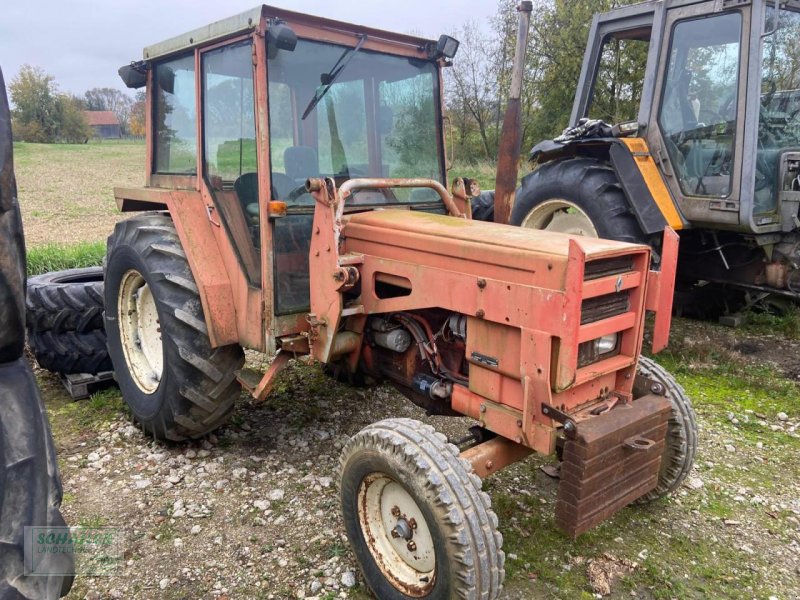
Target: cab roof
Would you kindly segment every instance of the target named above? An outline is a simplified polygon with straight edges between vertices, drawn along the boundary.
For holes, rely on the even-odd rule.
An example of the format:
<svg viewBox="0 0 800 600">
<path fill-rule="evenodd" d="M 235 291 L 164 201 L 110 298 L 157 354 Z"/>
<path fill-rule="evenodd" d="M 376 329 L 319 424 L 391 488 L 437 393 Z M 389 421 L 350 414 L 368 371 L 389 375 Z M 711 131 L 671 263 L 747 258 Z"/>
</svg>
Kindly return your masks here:
<svg viewBox="0 0 800 600">
<path fill-rule="evenodd" d="M 143 53 L 144 60 L 149 61 L 174 54 L 232 36 L 255 30 L 261 26 L 262 20 L 279 19 L 286 21 L 289 25 L 296 24 L 355 34 L 365 34 L 370 37 L 423 49 L 430 44 L 435 44 L 434 40 L 367 27 L 330 19 L 309 15 L 266 5 L 261 5 L 236 15 L 223 19 L 155 44 L 145 47 Z"/>
</svg>

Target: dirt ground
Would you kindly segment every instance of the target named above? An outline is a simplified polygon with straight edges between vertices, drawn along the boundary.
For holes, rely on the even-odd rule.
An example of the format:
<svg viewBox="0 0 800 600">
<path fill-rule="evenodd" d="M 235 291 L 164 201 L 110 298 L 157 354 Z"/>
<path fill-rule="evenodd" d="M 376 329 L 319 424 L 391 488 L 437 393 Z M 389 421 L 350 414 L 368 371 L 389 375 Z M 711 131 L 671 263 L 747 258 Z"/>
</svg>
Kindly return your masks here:
<svg viewBox="0 0 800 600">
<path fill-rule="evenodd" d="M 64 485 L 64 512 L 69 524 L 115 527 L 122 539 L 122 557 L 110 576 L 78 577 L 69 598 L 179 599 L 300 598 L 323 600 L 369 597 L 343 534 L 336 489 L 338 455 L 345 441 L 362 427 L 381 418 L 403 416 L 428 421 L 455 439 L 471 424 L 465 419 L 429 418 L 388 387 L 356 389 L 332 382 L 313 366 L 291 364 L 265 404 L 255 405 L 243 395 L 229 425 L 200 441 L 181 444 L 154 443 L 131 424 L 119 393 L 112 387 L 78 403 L 70 401 L 56 376 L 37 371 L 53 428 Z M 670 350 L 657 357 L 687 389 L 696 409 L 701 433 L 695 468 L 677 494 L 648 506 L 631 506 L 575 541 L 561 534 L 552 521 L 557 482 L 540 472 L 545 459 L 531 458 L 485 481 L 499 518 L 507 560 L 505 598 L 741 598 L 793 600 L 800 597 L 800 404 L 798 340 L 766 327 L 737 330 L 679 319 L 674 326 Z M 15 148 L 28 244 L 102 240 L 117 220 L 111 186 L 139 184 L 144 152 L 142 146 Z M 91 200 L 80 200 L 90 188 Z"/>
</svg>

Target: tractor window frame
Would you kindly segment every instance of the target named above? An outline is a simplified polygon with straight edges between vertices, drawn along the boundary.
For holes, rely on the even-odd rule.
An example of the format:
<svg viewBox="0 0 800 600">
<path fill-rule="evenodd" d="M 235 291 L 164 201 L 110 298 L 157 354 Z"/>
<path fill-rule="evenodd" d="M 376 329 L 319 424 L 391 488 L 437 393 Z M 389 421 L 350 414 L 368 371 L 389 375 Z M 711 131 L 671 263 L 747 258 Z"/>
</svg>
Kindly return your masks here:
<svg viewBox="0 0 800 600">
<path fill-rule="evenodd" d="M 229 189 L 229 182 L 217 189 L 212 184 L 206 153 L 206 130 L 207 126 L 206 111 L 206 61 L 227 49 L 234 49 L 240 46 L 249 46 L 248 63 L 253 70 L 253 102 L 254 128 L 256 139 L 256 169 L 258 169 L 258 129 L 257 116 L 258 112 L 256 86 L 258 71 L 252 61 L 253 36 L 249 34 L 228 39 L 199 49 L 196 75 L 199 95 L 198 118 L 200 133 L 198 141 L 198 155 L 201 165 L 200 175 L 203 186 L 211 198 L 217 214 L 213 216 L 223 228 L 234 249 L 234 253 L 249 284 L 256 287 L 262 287 L 262 278 L 260 230 L 264 223 L 258 223 L 258 235 L 246 226 L 247 216 L 239 206 L 231 206 L 231 195 L 236 193 L 233 188 Z M 221 198 L 221 194 L 227 194 L 225 203 Z"/>
<path fill-rule="evenodd" d="M 668 42 L 662 68 L 662 78 L 658 104 L 654 108 L 654 122 L 661 138 L 665 143 L 665 150 L 669 157 L 671 170 L 675 173 L 674 179 L 681 196 L 696 200 L 707 201 L 725 201 L 739 196 L 740 176 L 737 149 L 742 143 L 742 137 L 737 131 L 738 125 L 741 121 L 743 109 L 742 84 L 742 70 L 747 64 L 746 22 L 741 10 L 732 10 L 723 12 L 678 18 L 672 22 L 669 29 Z M 666 143 L 669 135 L 662 121 L 664 108 L 669 96 L 673 55 L 676 39 L 676 30 L 683 25 L 716 19 L 731 17 L 738 17 L 738 48 L 735 80 L 731 87 L 733 94 L 732 98 L 735 103 L 733 132 L 730 145 L 730 171 L 728 189 L 724 195 L 700 194 L 687 188 L 682 178 L 678 176 L 676 161 Z M 705 46 L 698 45 L 694 48 L 713 46 L 709 44 Z"/>
<path fill-rule="evenodd" d="M 152 124 L 151 159 L 150 170 L 151 178 L 165 177 L 170 178 L 188 178 L 192 180 L 197 177 L 197 155 L 199 147 L 197 128 L 200 117 L 198 108 L 196 83 L 197 79 L 197 64 L 194 50 L 153 63 L 151 71 L 152 75 L 151 96 L 151 114 Z M 191 89 L 184 99 L 189 101 L 185 105 L 193 110 L 193 117 L 191 125 L 191 134 L 181 139 L 192 140 L 194 149 L 189 170 L 179 170 L 173 169 L 169 161 L 166 165 L 159 165 L 162 144 L 160 140 L 162 133 L 162 129 L 159 125 L 161 120 L 161 112 L 165 103 L 160 102 L 160 92 L 162 88 L 159 84 L 159 70 L 183 61 L 191 62 Z"/>
</svg>

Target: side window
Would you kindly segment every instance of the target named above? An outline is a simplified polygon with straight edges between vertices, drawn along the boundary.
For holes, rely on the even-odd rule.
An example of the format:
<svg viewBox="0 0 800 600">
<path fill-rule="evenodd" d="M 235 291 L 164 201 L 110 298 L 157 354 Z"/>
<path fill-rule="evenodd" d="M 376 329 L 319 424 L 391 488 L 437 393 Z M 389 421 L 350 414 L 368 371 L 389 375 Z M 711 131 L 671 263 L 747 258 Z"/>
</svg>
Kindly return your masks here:
<svg viewBox="0 0 800 600">
<path fill-rule="evenodd" d="M 731 192 L 733 153 L 736 129 L 738 84 L 742 19 L 740 13 L 729 13 L 713 17 L 679 22 L 673 27 L 669 59 L 658 121 L 672 165 L 677 175 L 683 193 L 687 195 L 719 198 L 729 196 Z"/>
<path fill-rule="evenodd" d="M 588 115 L 592 119 L 599 119 L 611 124 L 637 120 L 639 107 L 644 81 L 649 44 L 649 40 L 637 39 L 623 39 L 610 36 L 604 42 L 596 75 Z"/>
<path fill-rule="evenodd" d="M 269 126 L 271 162 L 272 170 L 285 174 L 284 154 L 287 148 L 295 145 L 294 132 L 294 121 L 291 89 L 288 84 L 281 82 L 269 81 L 269 102 L 270 122 Z M 274 195 L 274 199 L 282 199 L 278 195 Z"/>
<path fill-rule="evenodd" d="M 251 281 L 258 281 L 260 277 L 259 256 L 255 249 L 260 247 L 260 227 L 255 119 L 254 80 L 252 58 L 252 44 L 249 40 L 206 52 L 202 56 L 203 127 L 204 175 L 217 207 L 240 255 Z"/>
<path fill-rule="evenodd" d="M 197 125 L 197 117 L 195 93 L 195 61 L 193 54 L 155 65 L 153 73 L 154 82 L 155 128 L 154 166 L 157 173 L 172 174 L 196 174 Z"/>
</svg>

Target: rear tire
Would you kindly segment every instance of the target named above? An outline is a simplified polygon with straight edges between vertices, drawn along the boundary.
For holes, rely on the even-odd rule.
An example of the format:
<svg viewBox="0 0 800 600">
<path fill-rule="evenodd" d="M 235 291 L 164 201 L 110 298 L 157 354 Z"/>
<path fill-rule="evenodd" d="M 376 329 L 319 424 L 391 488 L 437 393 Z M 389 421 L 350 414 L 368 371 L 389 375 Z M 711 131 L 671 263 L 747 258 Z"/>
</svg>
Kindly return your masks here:
<svg viewBox="0 0 800 600">
<path fill-rule="evenodd" d="M 584 235 L 633 243 L 647 243 L 611 166 L 598 160 L 580 157 L 559 160 L 544 164 L 524 178 L 516 196 L 509 224 L 525 227 Z M 587 220 L 595 231 L 587 231 Z"/>
<path fill-rule="evenodd" d="M 108 241 L 105 289 L 106 323 L 109 350 L 115 369 L 115 377 L 135 419 L 156 438 L 176 441 L 204 436 L 228 421 L 241 390 L 234 373 L 243 366 L 244 355 L 240 346 L 234 344 L 212 349 L 198 290 L 172 221 L 168 215 L 152 213 L 138 216 L 118 224 Z"/>
<path fill-rule="evenodd" d="M 469 463 L 458 457 L 459 451 L 430 426 L 411 419 L 387 419 L 364 428 L 346 444 L 341 457 L 341 503 L 347 535 L 367 584 L 378 599 L 395 600 L 424 597 L 432 600 L 467 599 L 495 600 L 501 591 L 505 572 L 502 536 L 497 530 L 498 522 L 488 495 L 481 490 L 481 480 L 473 473 Z"/>
<path fill-rule="evenodd" d="M 664 453 L 657 487 L 637 500 L 638 504 L 644 504 L 668 495 L 677 490 L 688 475 L 692 468 L 696 451 L 698 434 L 695 414 L 690 401 L 684 390 L 671 374 L 651 359 L 640 356 L 636 382 L 634 386 L 634 398 L 653 393 L 664 394 L 672 403 L 672 413 L 669 420 Z M 656 390 L 646 388 L 646 380 L 653 382 L 658 386 Z"/>
</svg>

